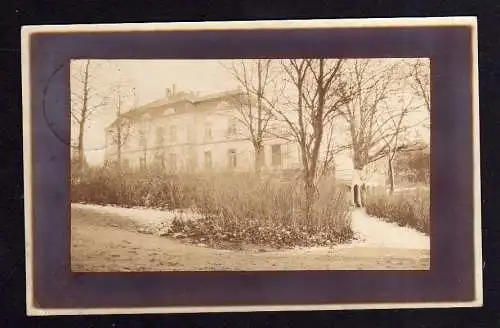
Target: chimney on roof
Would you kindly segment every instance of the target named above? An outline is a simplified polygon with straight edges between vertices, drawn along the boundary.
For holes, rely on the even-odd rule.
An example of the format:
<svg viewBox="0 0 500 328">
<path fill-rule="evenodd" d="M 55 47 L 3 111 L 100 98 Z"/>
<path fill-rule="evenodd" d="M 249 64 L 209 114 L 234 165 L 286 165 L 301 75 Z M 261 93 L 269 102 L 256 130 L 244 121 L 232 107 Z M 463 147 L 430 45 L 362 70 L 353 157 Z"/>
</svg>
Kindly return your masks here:
<svg viewBox="0 0 500 328">
<path fill-rule="evenodd" d="M 172 86 L 172 93 L 171 91 L 172 95 L 173 97 L 176 93 L 176 86 L 174 83 Z"/>
</svg>

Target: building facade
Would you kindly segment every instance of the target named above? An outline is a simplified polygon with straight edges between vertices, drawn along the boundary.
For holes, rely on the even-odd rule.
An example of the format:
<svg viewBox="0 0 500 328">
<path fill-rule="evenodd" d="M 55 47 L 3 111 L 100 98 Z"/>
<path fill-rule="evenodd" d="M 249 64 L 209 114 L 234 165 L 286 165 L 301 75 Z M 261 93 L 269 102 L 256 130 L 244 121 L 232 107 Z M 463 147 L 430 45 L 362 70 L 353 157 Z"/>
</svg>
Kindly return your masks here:
<svg viewBox="0 0 500 328">
<path fill-rule="evenodd" d="M 121 156 L 121 166 L 125 169 L 160 169 L 169 173 L 216 171 L 224 171 L 228 170 L 242 172 L 254 170 L 255 152 L 244 126 L 237 118 L 237 112 L 231 105 L 230 100 L 239 91 L 230 91 L 201 97 L 188 93 L 179 93 L 130 111 L 124 114 L 124 121 L 119 125 L 116 121 L 106 129 L 106 145 L 105 160 L 106 164 L 115 163 Z M 297 169 L 299 165 L 298 147 L 293 143 L 277 138 L 268 138 L 263 141 L 263 161 L 262 170 L 267 171 L 290 169 Z"/>
</svg>

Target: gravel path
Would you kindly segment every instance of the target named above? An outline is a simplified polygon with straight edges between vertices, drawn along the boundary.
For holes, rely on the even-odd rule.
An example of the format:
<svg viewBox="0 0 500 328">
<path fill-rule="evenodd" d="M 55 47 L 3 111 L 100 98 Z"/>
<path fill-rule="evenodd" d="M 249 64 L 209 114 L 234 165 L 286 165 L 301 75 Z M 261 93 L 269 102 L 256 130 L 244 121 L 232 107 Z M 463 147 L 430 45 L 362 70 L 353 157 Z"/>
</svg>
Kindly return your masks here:
<svg viewBox="0 0 500 328">
<path fill-rule="evenodd" d="M 174 215 L 160 210 L 124 209 L 118 207 L 72 204 L 72 245 L 71 254 L 73 271 L 83 272 L 94 271 L 128 271 L 241 270 L 245 271 L 254 270 L 427 270 L 430 264 L 428 249 L 418 249 L 402 242 L 384 243 L 380 241 L 381 226 L 368 220 L 380 221 L 355 211 L 353 218 L 353 225 L 358 227 L 359 236 L 370 237 L 365 239 L 331 249 L 323 247 L 263 252 L 244 250 L 219 250 L 187 244 L 178 240 L 139 233 L 136 231 L 145 224 L 154 224 L 165 220 L 173 219 Z M 359 229 L 364 220 L 368 221 L 368 226 Z"/>
</svg>

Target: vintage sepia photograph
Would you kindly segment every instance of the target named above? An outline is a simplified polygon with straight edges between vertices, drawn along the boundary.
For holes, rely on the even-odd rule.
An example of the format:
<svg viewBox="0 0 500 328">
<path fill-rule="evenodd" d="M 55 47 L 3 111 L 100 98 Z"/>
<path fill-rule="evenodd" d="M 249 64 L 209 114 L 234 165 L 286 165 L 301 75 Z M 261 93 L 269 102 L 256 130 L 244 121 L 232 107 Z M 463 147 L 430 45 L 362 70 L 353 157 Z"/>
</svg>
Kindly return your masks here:
<svg viewBox="0 0 500 328">
<path fill-rule="evenodd" d="M 72 60 L 70 66 L 71 114 L 71 269 L 76 272 L 101 271 L 173 271 L 366 270 L 428 270 L 430 266 L 430 115 L 432 108 L 430 92 L 430 58 L 294 58 L 290 59 L 158 60 L 106 60 L 84 59 Z"/>
<path fill-rule="evenodd" d="M 477 23 L 474 17 L 415 18 L 77 25 L 24 27 L 22 33 L 23 113 L 27 314 L 32 315 L 230 312 L 461 307 L 473 307 L 482 305 L 482 267 L 480 193 Z"/>
</svg>

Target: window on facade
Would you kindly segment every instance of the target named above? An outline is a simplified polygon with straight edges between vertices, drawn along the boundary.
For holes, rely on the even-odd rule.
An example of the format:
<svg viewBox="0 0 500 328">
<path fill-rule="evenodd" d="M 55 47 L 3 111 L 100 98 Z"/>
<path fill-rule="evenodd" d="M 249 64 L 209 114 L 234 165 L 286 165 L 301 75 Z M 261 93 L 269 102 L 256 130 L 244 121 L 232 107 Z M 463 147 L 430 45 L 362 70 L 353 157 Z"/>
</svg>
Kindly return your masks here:
<svg viewBox="0 0 500 328">
<path fill-rule="evenodd" d="M 229 149 L 228 152 L 228 167 L 232 169 L 237 167 L 237 159 L 236 150 L 234 149 Z"/>
<path fill-rule="evenodd" d="M 130 140 L 127 140 L 130 138 L 124 138 L 123 142 L 122 143 L 122 148 L 126 150 L 130 149 L 131 144 Z"/>
<path fill-rule="evenodd" d="M 216 108 L 219 109 L 225 109 L 229 107 L 229 106 L 228 102 L 224 101 L 223 101 L 219 103 Z"/>
<path fill-rule="evenodd" d="M 205 140 L 209 141 L 212 140 L 212 129 L 211 124 L 206 124 L 205 127 Z"/>
<path fill-rule="evenodd" d="M 197 167 L 197 157 L 196 152 L 191 149 L 188 156 L 189 158 L 189 164 L 188 168 L 190 172 L 193 172 Z"/>
<path fill-rule="evenodd" d="M 204 156 L 204 165 L 206 169 L 210 169 L 212 166 L 212 160 L 211 151 L 205 151 Z"/>
<path fill-rule="evenodd" d="M 177 157 L 175 153 L 170 153 L 168 157 L 168 167 L 170 172 L 176 172 L 177 170 Z"/>
<path fill-rule="evenodd" d="M 273 145 L 271 146 L 272 158 L 272 165 L 275 166 L 281 166 L 282 164 L 282 149 L 281 145 Z"/>
<path fill-rule="evenodd" d="M 230 118 L 228 121 L 228 136 L 235 136 L 233 135 L 237 134 L 237 120 L 234 118 Z"/>
<path fill-rule="evenodd" d="M 129 159 L 125 158 L 124 160 L 123 158 L 122 164 L 122 168 L 126 170 L 128 170 L 130 168 Z"/>
<path fill-rule="evenodd" d="M 141 157 L 139 160 L 139 166 L 140 170 L 145 170 L 146 168 L 146 159 L 145 157 Z"/>
<path fill-rule="evenodd" d="M 193 142 L 194 140 L 193 129 L 191 125 L 189 124 L 187 125 L 186 126 L 186 140 L 189 142 Z"/>
<path fill-rule="evenodd" d="M 138 143 L 141 148 L 146 148 L 147 146 L 147 139 L 145 131 L 141 130 L 140 130 L 138 134 L 139 134 Z"/>
<path fill-rule="evenodd" d="M 165 165 L 164 154 L 162 153 L 159 153 L 155 154 L 155 166 L 160 169 L 164 169 Z"/>
<path fill-rule="evenodd" d="M 157 127 L 156 132 L 156 142 L 157 146 L 159 146 L 163 145 L 164 137 L 164 128 L 162 127 Z"/>
<path fill-rule="evenodd" d="M 176 126 L 171 126 L 170 129 L 169 138 L 171 143 L 177 142 L 177 130 Z"/>
</svg>

